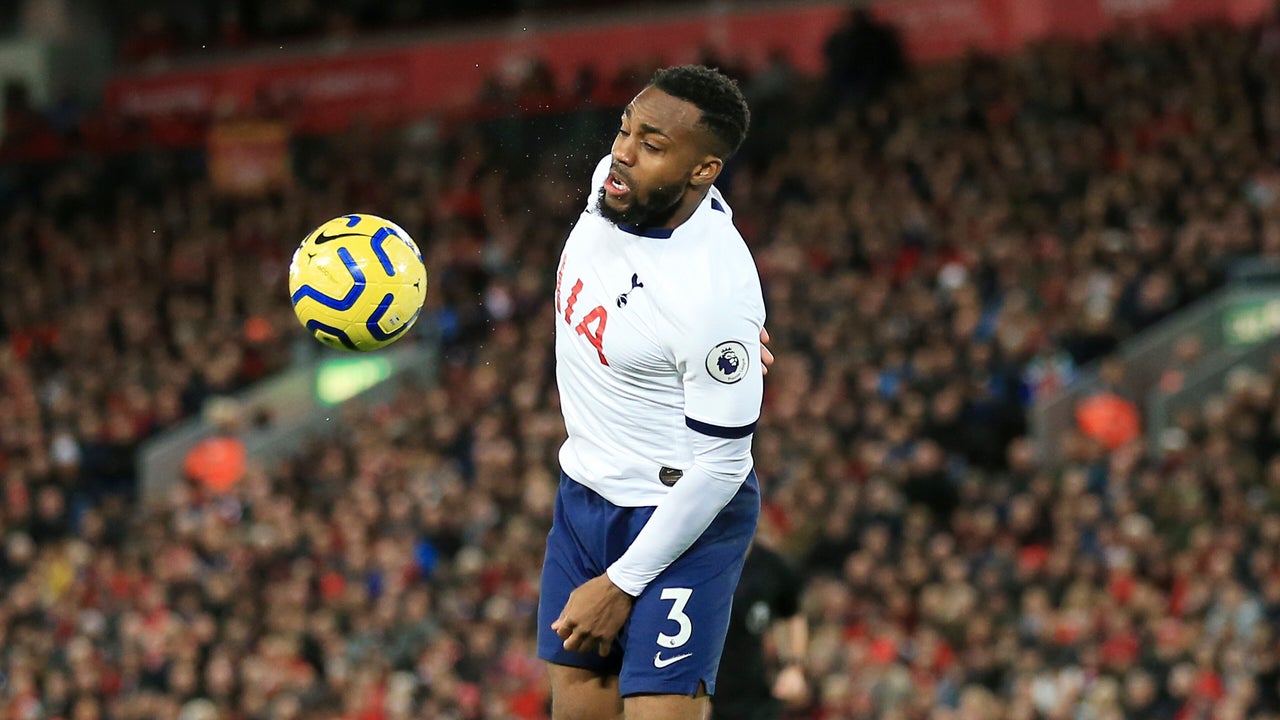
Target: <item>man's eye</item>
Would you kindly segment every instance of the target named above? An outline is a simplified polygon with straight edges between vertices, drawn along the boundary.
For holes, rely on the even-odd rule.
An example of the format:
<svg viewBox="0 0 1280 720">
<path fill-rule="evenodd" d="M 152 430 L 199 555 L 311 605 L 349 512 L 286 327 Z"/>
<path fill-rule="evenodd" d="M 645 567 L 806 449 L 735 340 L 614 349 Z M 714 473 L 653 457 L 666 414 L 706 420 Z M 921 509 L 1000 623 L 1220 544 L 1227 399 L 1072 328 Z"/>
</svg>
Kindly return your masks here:
<svg viewBox="0 0 1280 720">
<path fill-rule="evenodd" d="M 627 137 L 631 134 L 630 133 L 624 129 L 620 128 L 618 131 L 618 135 L 622 137 Z"/>
<path fill-rule="evenodd" d="M 651 151 L 657 152 L 661 149 L 651 143 L 647 141 L 643 143 L 644 147 Z"/>
</svg>

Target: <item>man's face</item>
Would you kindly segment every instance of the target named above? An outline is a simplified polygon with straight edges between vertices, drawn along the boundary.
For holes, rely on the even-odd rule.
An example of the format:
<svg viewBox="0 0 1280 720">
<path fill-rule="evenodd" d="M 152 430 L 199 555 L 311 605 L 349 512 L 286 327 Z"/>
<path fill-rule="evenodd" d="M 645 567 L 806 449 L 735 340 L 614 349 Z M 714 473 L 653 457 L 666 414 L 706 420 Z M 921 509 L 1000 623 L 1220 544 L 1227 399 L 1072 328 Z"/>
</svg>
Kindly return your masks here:
<svg viewBox="0 0 1280 720">
<path fill-rule="evenodd" d="M 647 87 L 623 111 L 619 130 L 613 143 L 611 170 L 599 192 L 598 206 L 601 213 L 610 222 L 641 227 L 662 227 L 675 215 L 690 187 L 691 178 L 707 157 L 705 131 L 697 127 L 701 111 L 691 103 L 681 100 L 653 87 Z"/>
</svg>

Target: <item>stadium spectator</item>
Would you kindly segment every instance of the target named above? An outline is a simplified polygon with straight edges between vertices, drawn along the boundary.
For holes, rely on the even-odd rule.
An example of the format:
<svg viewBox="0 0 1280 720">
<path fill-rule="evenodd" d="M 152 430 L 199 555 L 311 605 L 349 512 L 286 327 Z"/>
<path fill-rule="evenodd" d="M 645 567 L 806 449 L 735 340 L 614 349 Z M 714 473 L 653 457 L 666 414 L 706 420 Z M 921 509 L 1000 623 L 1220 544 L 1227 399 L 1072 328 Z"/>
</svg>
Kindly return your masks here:
<svg viewBox="0 0 1280 720">
<path fill-rule="evenodd" d="M 824 50 L 829 78 L 834 96 L 844 102 L 878 99 L 892 83 L 904 74 L 907 68 L 907 61 L 897 30 L 875 18 L 871 10 L 865 7 L 856 7 L 850 11 L 844 25 L 827 40 Z"/>
<path fill-rule="evenodd" d="M 183 464 L 183 475 L 200 487 L 211 493 L 225 493 L 243 478 L 245 472 L 246 452 L 240 434 L 244 429 L 243 411 L 235 401 L 227 398 L 216 398 L 207 403 L 203 414 L 205 422 L 213 429 L 213 435 L 200 441 L 185 456 Z"/>
</svg>

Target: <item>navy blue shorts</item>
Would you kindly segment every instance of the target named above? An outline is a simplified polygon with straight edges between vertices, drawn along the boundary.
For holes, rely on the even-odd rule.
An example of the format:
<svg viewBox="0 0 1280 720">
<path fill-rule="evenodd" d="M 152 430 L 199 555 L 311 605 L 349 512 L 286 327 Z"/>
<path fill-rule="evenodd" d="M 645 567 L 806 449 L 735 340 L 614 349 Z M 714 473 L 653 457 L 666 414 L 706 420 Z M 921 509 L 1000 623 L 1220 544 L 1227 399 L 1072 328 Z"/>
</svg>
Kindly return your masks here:
<svg viewBox="0 0 1280 720">
<path fill-rule="evenodd" d="M 619 675 L 620 695 L 652 694 L 695 695 L 701 682 L 712 695 L 730 616 L 732 600 L 760 512 L 760 492 L 754 471 L 698 540 L 641 592 L 608 657 L 600 657 L 598 652 L 576 653 L 563 650 L 563 642 L 551 628 L 575 588 L 601 574 L 622 555 L 652 515 L 654 507 L 617 507 L 590 489 L 561 474 L 553 524 L 548 536 L 542 576 L 538 621 L 538 657 L 553 663 Z"/>
</svg>

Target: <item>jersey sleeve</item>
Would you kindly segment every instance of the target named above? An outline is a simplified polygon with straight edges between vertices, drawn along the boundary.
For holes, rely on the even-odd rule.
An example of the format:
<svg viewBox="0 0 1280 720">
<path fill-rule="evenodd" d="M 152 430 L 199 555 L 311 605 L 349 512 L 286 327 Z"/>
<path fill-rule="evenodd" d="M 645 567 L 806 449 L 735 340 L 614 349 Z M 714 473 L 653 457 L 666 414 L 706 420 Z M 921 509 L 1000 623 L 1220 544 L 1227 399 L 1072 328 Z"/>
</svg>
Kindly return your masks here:
<svg viewBox="0 0 1280 720">
<path fill-rule="evenodd" d="M 763 394 L 763 374 L 760 366 L 760 334 L 764 325 L 765 315 L 758 277 L 748 254 L 745 269 L 740 262 L 726 264 L 739 266 L 738 273 L 726 268 L 727 279 L 709 282 L 702 291 L 690 293 L 700 299 L 691 310 L 674 349 L 675 360 L 683 378 L 686 425 L 696 432 L 720 438 L 740 438 L 752 434 L 760 413 Z"/>
</svg>

